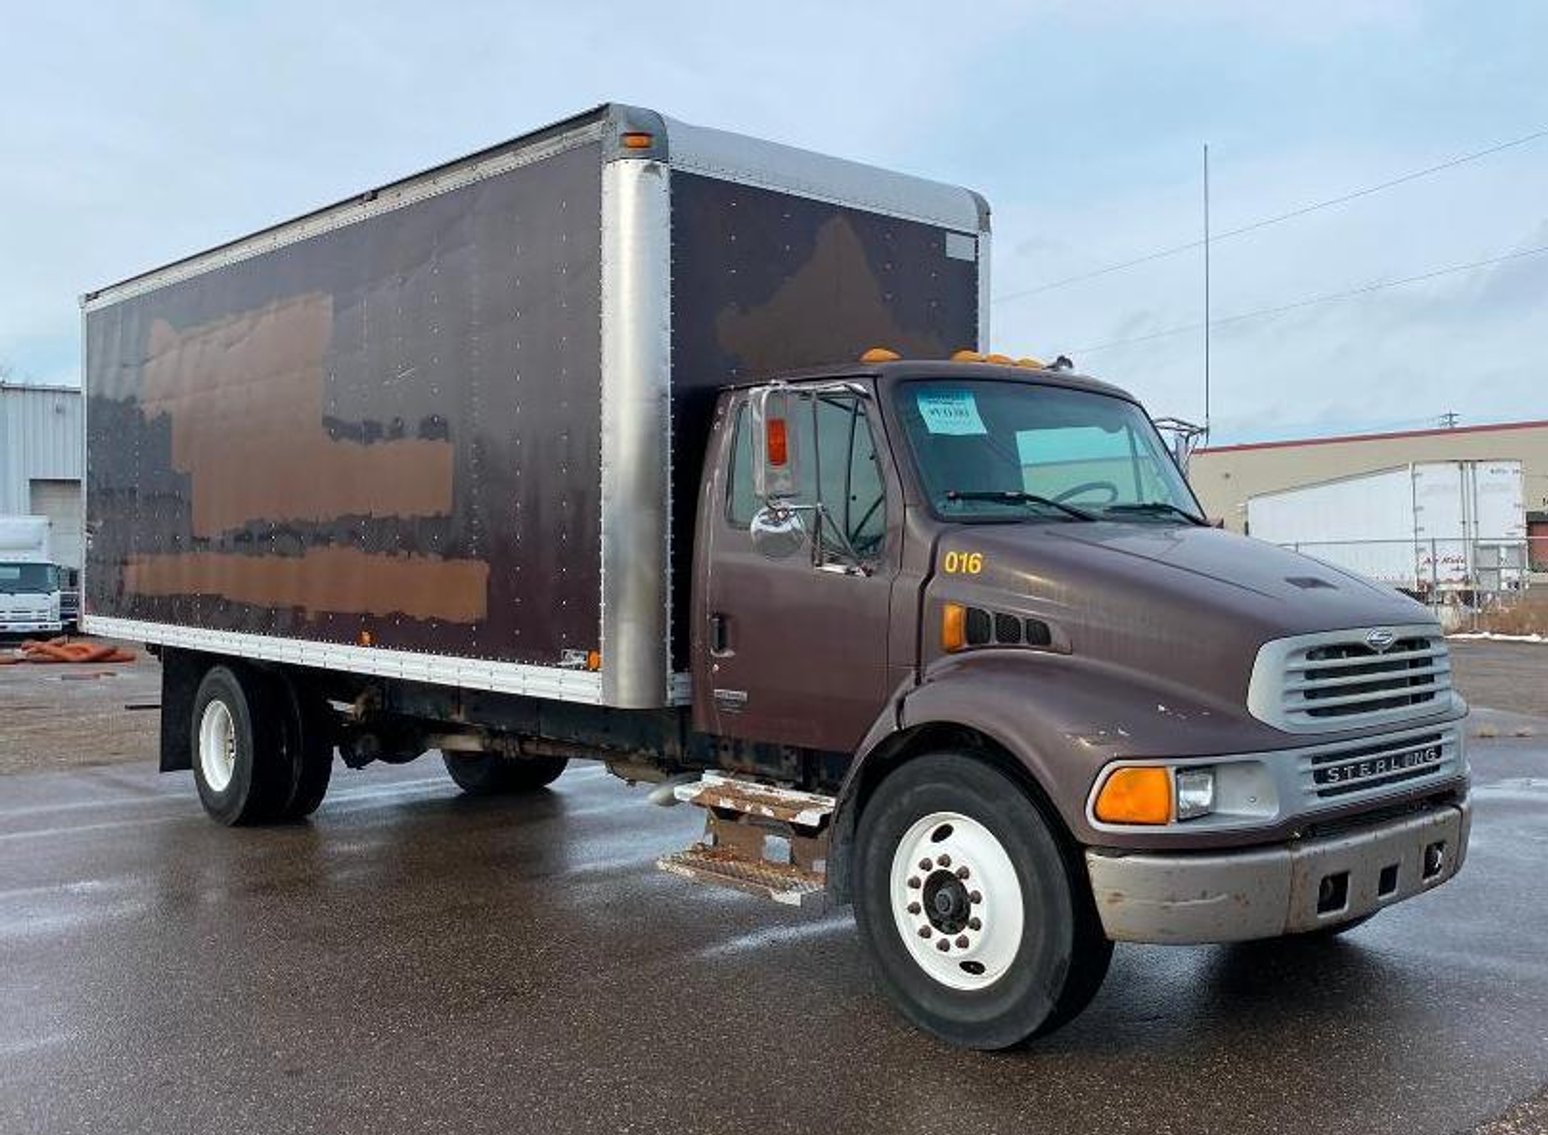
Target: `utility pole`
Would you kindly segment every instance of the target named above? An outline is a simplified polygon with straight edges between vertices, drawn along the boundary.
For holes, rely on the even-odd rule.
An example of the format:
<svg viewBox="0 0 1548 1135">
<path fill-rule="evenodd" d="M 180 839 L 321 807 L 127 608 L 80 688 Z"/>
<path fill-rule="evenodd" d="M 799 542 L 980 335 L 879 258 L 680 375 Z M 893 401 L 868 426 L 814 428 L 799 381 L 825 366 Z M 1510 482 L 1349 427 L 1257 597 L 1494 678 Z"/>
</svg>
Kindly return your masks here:
<svg viewBox="0 0 1548 1135">
<path fill-rule="evenodd" d="M 1210 299 L 1210 260 L 1211 256 L 1210 237 L 1211 232 L 1210 217 L 1209 146 L 1207 142 L 1203 146 L 1203 292 L 1204 312 L 1203 327 L 1204 341 L 1203 345 L 1204 409 L 1203 436 L 1208 439 L 1211 422 L 1210 323 L 1211 304 Z"/>
<path fill-rule="evenodd" d="M 1459 414 L 1454 411 L 1449 411 L 1441 414 L 1438 420 L 1441 427 L 1447 429 L 1452 429 L 1456 428 L 1459 420 Z"/>
</svg>

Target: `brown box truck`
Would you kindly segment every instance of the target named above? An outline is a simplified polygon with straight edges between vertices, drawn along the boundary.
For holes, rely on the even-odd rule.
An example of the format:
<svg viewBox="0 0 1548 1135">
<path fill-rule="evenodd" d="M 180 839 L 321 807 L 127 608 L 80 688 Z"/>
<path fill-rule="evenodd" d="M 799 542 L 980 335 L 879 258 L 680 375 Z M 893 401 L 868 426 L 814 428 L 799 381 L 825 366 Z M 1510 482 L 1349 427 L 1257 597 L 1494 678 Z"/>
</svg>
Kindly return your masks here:
<svg viewBox="0 0 1548 1135">
<path fill-rule="evenodd" d="M 294 820 L 319 806 L 337 754 L 349 768 L 439 751 L 456 783 L 473 794 L 538 790 L 582 758 L 707 810 L 704 841 L 661 862 L 670 871 L 792 903 L 850 902 L 885 991 L 916 1024 L 955 1044 L 996 1049 L 1052 1029 L 1081 1011 L 1103 980 L 1114 941 L 1201 943 L 1340 931 L 1450 878 L 1463 863 L 1470 817 L 1462 716 L 1440 630 L 1422 605 L 1338 569 L 1210 526 L 1143 408 L 1121 389 L 1032 361 L 986 356 L 988 207 L 974 193 L 611 105 L 85 296 L 89 555 L 85 583 L 87 630 L 151 643 L 163 660 L 161 768 L 193 770 L 203 807 L 223 824 Z"/>
</svg>

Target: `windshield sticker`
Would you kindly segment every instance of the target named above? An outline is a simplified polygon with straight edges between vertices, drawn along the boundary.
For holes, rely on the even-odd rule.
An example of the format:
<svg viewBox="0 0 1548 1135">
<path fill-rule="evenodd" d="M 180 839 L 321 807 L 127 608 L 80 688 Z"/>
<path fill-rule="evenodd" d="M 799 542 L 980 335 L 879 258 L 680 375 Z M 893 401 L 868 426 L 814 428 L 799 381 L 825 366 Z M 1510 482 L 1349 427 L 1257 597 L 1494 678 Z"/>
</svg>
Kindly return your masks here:
<svg viewBox="0 0 1548 1135">
<path fill-rule="evenodd" d="M 974 394 L 969 391 L 936 391 L 917 393 L 916 398 L 917 406 L 929 434 L 959 436 L 984 435 L 988 433 L 979 414 Z"/>
</svg>

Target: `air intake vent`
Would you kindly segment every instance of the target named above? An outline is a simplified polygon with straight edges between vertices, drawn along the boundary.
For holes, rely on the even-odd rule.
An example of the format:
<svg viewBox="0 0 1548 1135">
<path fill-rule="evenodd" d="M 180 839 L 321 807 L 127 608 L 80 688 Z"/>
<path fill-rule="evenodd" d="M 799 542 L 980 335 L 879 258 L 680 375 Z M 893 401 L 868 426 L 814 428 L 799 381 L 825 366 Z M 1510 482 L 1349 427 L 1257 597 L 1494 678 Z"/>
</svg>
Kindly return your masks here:
<svg viewBox="0 0 1548 1135">
<path fill-rule="evenodd" d="M 965 610 L 964 637 L 968 646 L 1017 646 L 1048 647 L 1052 645 L 1053 637 L 1050 626 L 1041 620 L 1033 618 L 1026 619 L 1005 613 L 991 612 L 981 608 L 969 607 Z"/>
</svg>

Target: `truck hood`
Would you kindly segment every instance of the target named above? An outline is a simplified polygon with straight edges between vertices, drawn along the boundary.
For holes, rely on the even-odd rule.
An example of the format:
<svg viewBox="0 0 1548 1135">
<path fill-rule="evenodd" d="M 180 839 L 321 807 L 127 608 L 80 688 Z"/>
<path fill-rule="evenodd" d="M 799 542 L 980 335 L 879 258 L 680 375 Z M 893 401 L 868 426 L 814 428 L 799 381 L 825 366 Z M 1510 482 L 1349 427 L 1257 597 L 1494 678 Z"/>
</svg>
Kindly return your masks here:
<svg viewBox="0 0 1548 1135">
<path fill-rule="evenodd" d="M 1204 589 L 1227 588 L 1261 598 L 1272 617 L 1284 620 L 1286 633 L 1368 625 L 1375 622 L 1432 622 L 1428 609 L 1395 589 L 1285 548 L 1211 527 L 1096 522 L 1049 527 L 1047 536 L 1092 550 L 1095 555 L 1125 557 L 1198 579 Z"/>
<path fill-rule="evenodd" d="M 1435 623 L 1427 608 L 1394 590 L 1286 549 L 1214 528 L 1144 522 L 1127 523 L 1099 521 L 956 526 L 941 532 L 937 545 L 934 593 L 942 598 L 1048 622 L 1056 644 L 1070 652 L 1165 678 L 1239 708 L 1245 704 L 1246 684 L 1259 648 L 1272 639 L 1319 631 Z M 977 573 L 962 572 L 962 564 L 981 564 Z"/>
</svg>

